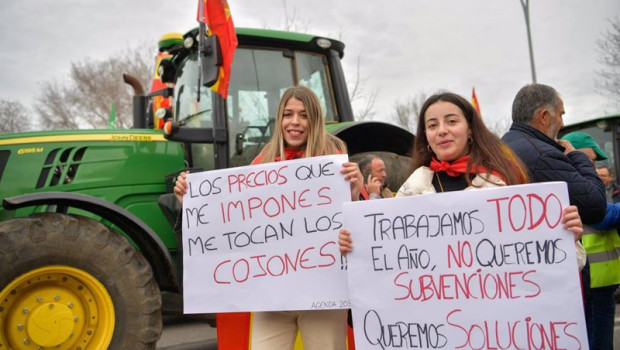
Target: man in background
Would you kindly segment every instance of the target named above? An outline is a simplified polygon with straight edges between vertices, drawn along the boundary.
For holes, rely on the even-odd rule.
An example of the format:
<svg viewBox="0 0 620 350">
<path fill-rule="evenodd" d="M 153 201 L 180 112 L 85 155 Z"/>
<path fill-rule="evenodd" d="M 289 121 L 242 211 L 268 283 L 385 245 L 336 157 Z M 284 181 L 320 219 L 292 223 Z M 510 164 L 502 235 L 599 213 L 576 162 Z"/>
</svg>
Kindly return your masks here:
<svg viewBox="0 0 620 350">
<path fill-rule="evenodd" d="M 517 94 L 512 104 L 512 118 L 513 122 L 509 130 L 501 139 L 521 158 L 528 170 L 530 181 L 534 183 L 550 181 L 562 181 L 567 182 L 570 204 L 577 206 L 583 224 L 594 224 L 603 220 L 606 212 L 606 201 L 605 188 L 596 171 L 589 157 L 583 152 L 576 151 L 574 147 L 567 141 L 557 139 L 559 130 L 563 127 L 564 104 L 556 90 L 549 86 L 541 84 L 532 84 L 524 86 Z"/>
<path fill-rule="evenodd" d="M 595 224 L 604 220 L 607 209 L 605 187 L 600 179 L 590 158 L 583 152 L 576 151 L 570 141 L 558 140 L 558 132 L 563 126 L 564 103 L 556 90 L 552 87 L 542 84 L 529 84 L 520 89 L 514 99 L 512 107 L 512 118 L 513 122 L 508 132 L 502 137 L 502 141 L 506 143 L 524 163 L 528 170 L 530 181 L 534 183 L 550 181 L 563 181 L 567 183 L 570 203 L 577 206 L 583 224 Z M 589 290 L 590 272 L 587 262 L 581 273 L 584 293 Z M 591 336 L 592 324 L 591 314 L 589 305 L 584 305 L 584 309 L 589 338 Z"/>
<path fill-rule="evenodd" d="M 386 169 L 384 161 L 380 157 L 370 154 L 372 155 L 367 155 L 358 163 L 360 170 L 364 177 L 364 185 L 359 198 L 364 200 L 382 198 L 389 198 L 393 197 L 393 194 L 388 187 Z"/>
<path fill-rule="evenodd" d="M 589 274 L 585 275 L 582 281 L 586 320 L 589 321 L 588 330 L 589 345 L 592 350 L 613 350 L 613 344 L 615 313 L 615 301 L 614 294 L 620 282 L 620 242 L 617 229 L 620 222 L 620 215 L 616 215 L 619 209 L 609 203 L 606 217 L 603 223 L 598 223 L 595 227 L 585 226 L 582 241 L 587 253 L 588 264 L 583 268 L 589 270 Z M 593 164 L 597 161 L 608 159 L 607 154 L 602 150 L 591 136 L 584 132 L 573 132 L 565 135 L 562 139 L 571 143 L 577 151 L 581 151 L 589 157 Z M 600 224 L 604 224 L 603 230 L 598 230 Z M 606 174 L 609 175 L 609 169 L 607 168 Z M 611 183 L 610 176 L 607 183 Z M 601 181 L 606 182 L 601 176 Z"/>
<path fill-rule="evenodd" d="M 613 174 L 609 167 L 605 166 L 601 166 L 597 168 L 597 172 L 599 176 L 606 188 L 607 201 L 612 203 L 616 203 L 620 202 L 620 189 L 616 183 L 615 183 Z"/>
</svg>

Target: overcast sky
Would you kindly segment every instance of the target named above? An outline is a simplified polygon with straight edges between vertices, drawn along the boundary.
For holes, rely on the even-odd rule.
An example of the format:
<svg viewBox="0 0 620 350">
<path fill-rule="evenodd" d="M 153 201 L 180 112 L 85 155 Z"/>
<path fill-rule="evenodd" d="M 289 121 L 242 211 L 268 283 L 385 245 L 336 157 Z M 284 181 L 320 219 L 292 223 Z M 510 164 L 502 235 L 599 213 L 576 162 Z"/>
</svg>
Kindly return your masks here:
<svg viewBox="0 0 620 350">
<path fill-rule="evenodd" d="M 485 121 L 509 119 L 512 100 L 519 88 L 532 81 L 524 17 L 519 0 L 403 0 L 381 1 L 353 0 L 286 0 L 289 16 L 297 19 L 298 27 L 310 33 L 340 39 L 346 44 L 344 66 L 350 86 L 354 77 L 357 58 L 360 54 L 366 91 L 378 90 L 375 120 L 392 121 L 395 101 L 403 101 L 420 93 L 431 94 L 441 89 L 456 92 L 469 99 L 474 86 Z M 28 106 L 32 105 L 42 82 L 65 81 L 71 63 L 85 58 L 102 59 L 125 48 L 145 43 L 156 43 L 162 34 L 172 31 L 184 32 L 195 26 L 197 0 L 20 0 L 4 2 L 0 17 L 0 99 L 17 100 Z M 566 111 L 565 124 L 619 112 L 618 106 L 595 90 L 595 72 L 603 67 L 599 64 L 596 42 L 609 27 L 609 19 L 620 15 L 620 0 L 532 0 L 530 4 L 531 25 L 538 82 L 554 86 L 564 98 Z M 285 23 L 283 0 L 228 0 L 236 26 L 281 29 Z"/>
</svg>

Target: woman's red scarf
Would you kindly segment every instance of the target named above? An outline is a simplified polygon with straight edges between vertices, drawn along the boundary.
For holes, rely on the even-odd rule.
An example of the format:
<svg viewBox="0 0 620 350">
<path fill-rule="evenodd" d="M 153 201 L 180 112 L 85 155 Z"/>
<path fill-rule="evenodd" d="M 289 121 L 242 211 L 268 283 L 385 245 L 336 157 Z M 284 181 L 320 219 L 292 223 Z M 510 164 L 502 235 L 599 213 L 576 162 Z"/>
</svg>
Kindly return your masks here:
<svg viewBox="0 0 620 350">
<path fill-rule="evenodd" d="M 285 160 L 289 160 L 303 158 L 305 155 L 306 149 L 293 149 L 284 147 Z M 262 151 L 259 155 L 258 154 L 250 164 L 253 165 L 261 163 L 263 156 Z M 337 149 L 335 149 L 333 154 L 344 154 L 344 152 Z M 274 160 L 275 163 L 282 160 L 280 156 L 277 156 Z"/>
<path fill-rule="evenodd" d="M 303 158 L 305 154 L 306 150 L 305 148 L 301 149 L 298 149 L 284 148 L 284 155 L 285 160 L 290 160 L 294 159 Z M 282 160 L 280 156 L 279 156 L 275 158 L 275 161 L 280 161 Z"/>
<path fill-rule="evenodd" d="M 452 162 L 440 161 L 433 157 L 429 166 L 434 172 L 443 171 L 450 176 L 455 177 L 461 176 L 459 175 L 466 173 L 469 160 L 469 155 L 466 155 Z M 480 165 L 472 166 L 469 172 L 473 174 L 490 173 L 486 168 Z M 495 171 L 490 172 L 491 173 L 505 180 L 503 176 Z"/>
<path fill-rule="evenodd" d="M 285 160 L 290 160 L 294 159 L 303 158 L 305 154 L 306 150 L 305 148 L 303 149 L 298 149 L 284 148 L 284 152 Z M 262 152 L 250 163 L 253 165 L 261 163 L 263 155 Z M 275 162 L 280 161 L 282 160 L 280 156 L 279 156 L 274 159 Z"/>
</svg>

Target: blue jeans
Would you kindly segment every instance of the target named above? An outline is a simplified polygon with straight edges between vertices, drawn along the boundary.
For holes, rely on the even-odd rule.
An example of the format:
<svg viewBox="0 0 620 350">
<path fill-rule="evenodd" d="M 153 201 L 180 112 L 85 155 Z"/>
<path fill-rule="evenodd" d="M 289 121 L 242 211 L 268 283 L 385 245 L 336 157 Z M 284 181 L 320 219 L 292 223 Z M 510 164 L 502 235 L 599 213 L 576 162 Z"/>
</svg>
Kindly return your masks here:
<svg viewBox="0 0 620 350">
<path fill-rule="evenodd" d="M 589 288 L 589 268 L 582 271 L 582 279 L 585 303 L 585 314 L 589 344 L 591 350 L 613 350 L 613 342 L 615 315 L 615 302 L 614 295 L 617 285 L 594 288 Z"/>
</svg>

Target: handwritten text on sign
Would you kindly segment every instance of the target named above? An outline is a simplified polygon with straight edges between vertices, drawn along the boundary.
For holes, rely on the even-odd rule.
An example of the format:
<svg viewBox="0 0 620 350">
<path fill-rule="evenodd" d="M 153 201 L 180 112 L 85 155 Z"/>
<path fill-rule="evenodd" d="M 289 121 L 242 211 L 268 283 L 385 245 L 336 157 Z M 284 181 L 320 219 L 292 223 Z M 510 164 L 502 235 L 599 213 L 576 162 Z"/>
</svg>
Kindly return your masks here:
<svg viewBox="0 0 620 350">
<path fill-rule="evenodd" d="M 347 155 L 332 155 L 198 173 L 187 175 L 188 191 L 184 198 L 183 217 L 184 307 L 186 313 L 348 308 L 346 275 L 336 242 L 338 230 L 342 227 L 342 203 L 350 200 L 350 187 L 340 172 L 343 163 L 347 161 Z"/>
<path fill-rule="evenodd" d="M 344 204 L 345 225 L 352 233 L 354 250 L 348 257 L 348 272 L 350 296 L 353 311 L 356 346 L 360 349 L 397 349 L 401 348 L 454 349 L 587 349 L 587 343 L 573 235 L 562 228 L 562 210 L 569 202 L 565 183 L 547 183 L 471 191 L 465 191 Z"/>
</svg>

